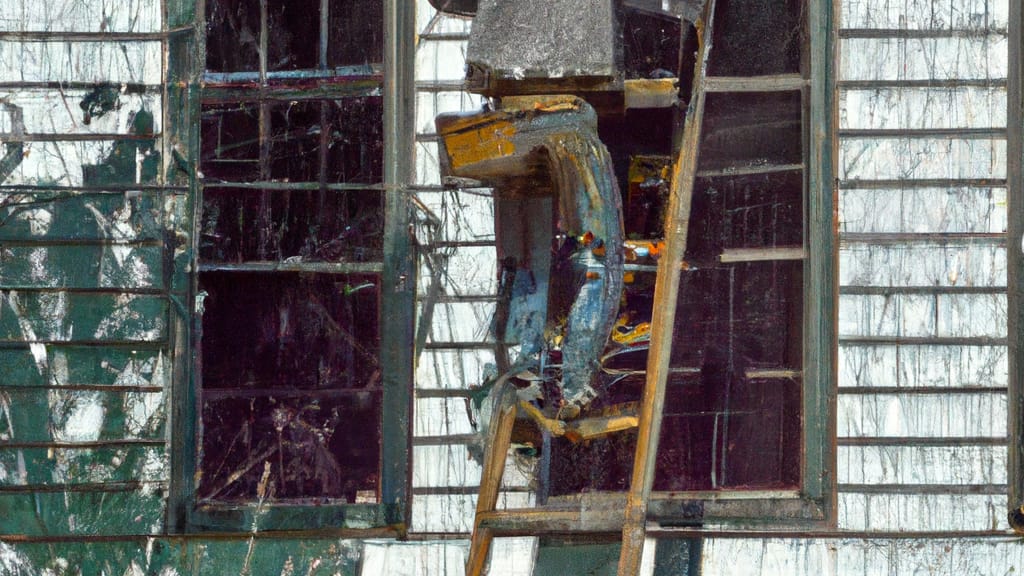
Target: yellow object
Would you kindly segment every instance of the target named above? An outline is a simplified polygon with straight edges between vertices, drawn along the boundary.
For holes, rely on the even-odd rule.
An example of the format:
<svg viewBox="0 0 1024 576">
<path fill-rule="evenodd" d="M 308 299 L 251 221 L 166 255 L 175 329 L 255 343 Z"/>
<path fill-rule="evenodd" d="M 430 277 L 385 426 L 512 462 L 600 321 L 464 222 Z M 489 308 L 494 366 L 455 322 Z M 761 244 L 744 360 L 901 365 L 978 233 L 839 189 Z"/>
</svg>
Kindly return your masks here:
<svg viewBox="0 0 1024 576">
<path fill-rule="evenodd" d="M 511 140 L 516 133 L 516 127 L 509 121 L 496 121 L 487 123 L 480 127 L 451 134 L 445 136 L 445 143 L 449 156 L 452 169 L 457 169 L 464 166 L 492 159 L 512 156 L 515 152 L 515 146 Z"/>
</svg>

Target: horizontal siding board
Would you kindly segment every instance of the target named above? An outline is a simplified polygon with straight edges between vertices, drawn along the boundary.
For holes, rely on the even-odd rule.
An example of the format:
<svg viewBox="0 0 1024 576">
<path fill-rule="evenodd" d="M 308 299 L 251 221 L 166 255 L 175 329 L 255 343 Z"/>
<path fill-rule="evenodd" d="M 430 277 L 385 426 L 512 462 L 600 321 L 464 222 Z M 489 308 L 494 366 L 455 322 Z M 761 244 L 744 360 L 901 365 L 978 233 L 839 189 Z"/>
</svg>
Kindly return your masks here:
<svg viewBox="0 0 1024 576">
<path fill-rule="evenodd" d="M 903 387 L 916 388 L 1005 387 L 1008 383 L 1008 354 L 1006 346 L 903 345 L 848 346 L 840 345 L 838 349 L 838 375 L 840 389 L 847 387 Z"/>
<path fill-rule="evenodd" d="M 0 192 L 0 215 L 2 219 L 0 226 L 0 240 L 30 240 L 34 242 L 46 240 L 111 240 L 122 243 L 162 238 L 164 204 L 164 194 L 156 191 L 128 191 L 117 193 L 108 192 L 52 191 L 41 190 L 36 192 Z"/>
<path fill-rule="evenodd" d="M 413 431 L 413 436 L 447 436 L 455 434 L 471 434 L 475 432 L 470 421 L 467 402 L 460 398 L 417 398 L 415 401 Z"/>
<path fill-rule="evenodd" d="M 87 115 L 91 100 L 99 94 L 95 91 L 76 89 L 61 90 L 49 89 L 0 90 L 0 99 L 8 108 L 17 107 L 21 112 L 24 135 L 52 135 L 58 138 L 68 136 L 130 134 L 132 129 L 132 120 L 138 112 L 144 110 L 154 114 L 153 132 L 160 132 L 162 117 L 161 108 L 162 98 L 156 94 L 121 93 L 116 88 L 109 88 L 102 95 L 113 95 L 115 99 L 110 110 L 98 111 L 95 106 Z M 13 125 L 9 114 L 0 114 L 0 134 L 14 135 L 18 127 Z"/>
<path fill-rule="evenodd" d="M 984 87 L 959 87 L 955 88 L 910 88 L 850 89 L 840 91 L 839 104 L 840 129 L 901 129 L 905 130 L 1000 127 L 1006 125 L 1006 90 L 1002 88 Z"/>
<path fill-rule="evenodd" d="M 839 301 L 844 313 L 840 317 L 838 330 L 841 337 L 945 337 L 966 338 L 979 337 L 1002 338 L 1006 337 L 1006 294 L 896 294 L 892 295 L 842 294 Z"/>
<path fill-rule="evenodd" d="M 427 342 L 440 343 L 447 342 L 494 341 L 493 325 L 497 303 L 493 302 L 442 302 L 434 304 L 432 312 L 433 316 L 432 324 L 428 334 Z"/>
<path fill-rule="evenodd" d="M 1005 78 L 1007 73 L 1007 37 L 1003 34 L 994 33 L 980 36 L 961 36 L 930 38 L 845 39 L 840 41 L 840 50 L 844 56 L 841 61 L 839 75 L 844 80 L 905 80 L 992 79 Z"/>
<path fill-rule="evenodd" d="M 839 394 L 837 412 L 837 434 L 839 438 L 852 437 L 1004 437 L 1007 432 L 1007 402 L 1005 394 L 995 394 L 986 392 L 951 395 L 934 394 L 920 395 L 903 395 L 895 394 L 859 395 Z"/>
<path fill-rule="evenodd" d="M 1007 0 L 943 0 L 938 2 L 934 0 L 844 0 L 840 4 L 842 25 L 846 28 L 902 29 L 921 30 L 967 30 L 1006 29 L 1008 22 Z"/>
<path fill-rule="evenodd" d="M 464 389 L 480 385 L 488 372 L 488 364 L 493 368 L 495 361 L 495 354 L 493 350 L 483 349 L 462 350 L 448 349 L 431 349 L 421 351 L 417 362 L 415 387 L 419 389 L 445 389 L 449 390 Z"/>
<path fill-rule="evenodd" d="M 164 250 L 159 246 L 103 245 L 81 246 L 8 246 L 0 247 L 0 289 L 26 290 L 43 288 L 52 289 L 159 289 L 164 287 Z"/>
<path fill-rule="evenodd" d="M 161 82 L 162 62 L 161 41 L 91 41 L 85 42 L 51 41 L 34 42 L 26 41 L 0 40 L 0 78 L 5 82 L 50 82 L 123 83 L 157 85 Z"/>
<path fill-rule="evenodd" d="M 839 222 L 841 233 L 1001 233 L 1007 230 L 1007 200 L 1005 188 L 966 188 L 937 188 L 876 190 L 872 189 L 845 189 L 839 193 Z"/>
<path fill-rule="evenodd" d="M 451 242 L 470 241 L 495 241 L 495 231 L 494 200 L 488 188 L 475 190 L 463 190 L 428 192 L 418 192 L 417 197 L 441 222 L 441 227 L 433 232 L 434 240 Z"/>
<path fill-rule="evenodd" d="M 918 244 L 884 245 L 842 242 L 839 251 L 839 283 L 843 286 L 1006 286 L 1006 248 L 992 241 L 952 241 L 941 244 Z"/>
<path fill-rule="evenodd" d="M 119 294 L 115 295 L 59 292 L 46 293 L 3 291 L 0 306 L 3 312 L 0 316 L 0 342 L 69 342 L 120 341 L 154 342 L 164 339 L 166 328 L 167 302 L 163 297 Z"/>
<path fill-rule="evenodd" d="M 157 184 L 156 173 L 155 141 L 146 140 L 129 142 L 95 141 L 31 142 L 24 144 L 24 155 L 22 160 L 3 184 L 7 186 L 27 186 L 45 188 L 54 186 L 81 187 L 85 185 L 126 184 Z M 103 175 L 102 181 L 85 182 L 90 173 Z M 127 155 L 129 159 L 126 163 L 121 160 Z M 112 162 L 118 164 L 115 169 Z"/>
<path fill-rule="evenodd" d="M 440 275 L 440 294 L 452 296 L 495 296 L 498 292 L 496 247 L 490 246 L 457 246 L 444 248 L 447 258 L 444 273 Z M 421 265 L 419 278 L 421 295 L 427 293 L 436 278 L 431 278 L 429 269 Z"/>
<path fill-rule="evenodd" d="M 914 532 L 946 532 L 996 530 L 1007 529 L 1006 518 L 1007 499 L 1005 495 L 920 495 L 839 493 L 838 498 L 839 528 L 849 530 Z"/>
<path fill-rule="evenodd" d="M 146 439 L 158 440 L 164 438 L 167 416 L 165 404 L 167 396 L 162 392 L 47 389 L 9 389 L 0 393 L 0 448 L 6 443 L 25 443 L 46 442 L 77 443 L 101 440 Z"/>
<path fill-rule="evenodd" d="M 948 485 L 998 485 L 1005 484 L 1007 479 L 1007 449 L 1003 446 L 948 446 L 944 447 L 914 446 L 839 446 L 838 451 L 839 473 L 838 480 L 839 484 L 925 484 Z"/>
<path fill-rule="evenodd" d="M 0 388 L 55 385 L 60 386 L 166 386 L 169 382 L 169 368 L 164 351 L 68 346 L 58 348 L 43 345 L 39 351 L 40 357 L 36 357 L 29 347 L 0 349 Z"/>
<path fill-rule="evenodd" d="M 924 538 L 909 534 L 904 538 L 834 538 L 822 539 L 772 538 L 707 538 L 702 541 L 700 575 L 705 576 L 732 576 L 737 574 L 737 559 L 742 559 L 742 574 L 753 576 L 819 576 L 826 573 L 832 576 L 929 575 L 985 576 L 1015 574 L 1024 563 L 1024 548 L 1016 538 L 967 538 L 952 533 L 948 538 Z"/>
<path fill-rule="evenodd" d="M 1006 142 L 1002 139 L 916 138 L 845 139 L 839 143 L 839 178 L 849 180 L 880 180 L 1000 178 L 1006 177 Z"/>
<path fill-rule="evenodd" d="M 119 448 L 0 448 L 0 492 L 5 487 L 28 485 L 53 486 L 139 481 L 148 482 L 166 482 L 169 478 L 170 463 L 163 446 L 124 446 Z"/>
<path fill-rule="evenodd" d="M 76 492 L 27 494 L 21 493 L 0 494 L 0 534 L 14 534 L 30 536 L 96 535 L 159 534 L 163 527 L 165 504 L 162 485 L 145 485 L 137 490 L 121 492 Z"/>
<path fill-rule="evenodd" d="M 413 450 L 413 473 L 412 484 L 414 488 L 467 487 L 474 489 L 479 486 L 481 476 L 483 447 L 475 446 L 475 457 L 466 445 L 416 446 Z M 501 484 L 506 487 L 525 487 L 530 485 L 535 459 L 520 457 L 513 451 L 508 455 Z"/>
<path fill-rule="evenodd" d="M 161 28 L 161 16 L 160 0 L 121 0 L 117 2 L 106 0 L 4 0 L 0 5 L 0 31 L 67 32 L 126 32 L 143 33 L 158 32 Z"/>
<path fill-rule="evenodd" d="M 465 63 L 467 42 L 463 40 L 432 40 L 421 43 L 417 48 L 415 81 L 445 81 L 462 82 L 465 75 Z"/>
</svg>

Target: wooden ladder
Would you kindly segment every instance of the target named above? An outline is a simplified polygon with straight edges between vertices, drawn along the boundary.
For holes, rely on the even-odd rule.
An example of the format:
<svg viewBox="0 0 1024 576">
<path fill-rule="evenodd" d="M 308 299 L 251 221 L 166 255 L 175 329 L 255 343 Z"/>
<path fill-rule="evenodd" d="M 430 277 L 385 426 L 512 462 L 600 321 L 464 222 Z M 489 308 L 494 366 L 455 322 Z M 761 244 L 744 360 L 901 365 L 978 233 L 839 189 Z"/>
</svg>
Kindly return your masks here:
<svg viewBox="0 0 1024 576">
<path fill-rule="evenodd" d="M 469 556 L 466 568 L 466 576 L 480 576 L 484 571 L 493 538 L 497 535 L 511 536 L 577 532 L 612 533 L 622 530 L 622 546 L 618 569 L 619 576 L 633 576 L 639 572 L 646 535 L 648 503 L 653 483 L 664 401 L 681 267 L 686 248 L 692 197 L 697 171 L 706 92 L 743 90 L 743 79 L 707 78 L 706 73 L 712 41 L 715 0 L 707 0 L 702 21 L 697 23 L 699 42 L 691 96 L 685 120 L 680 149 L 673 168 L 670 199 L 665 228 L 665 250 L 659 260 L 654 299 L 655 316 L 652 320 L 652 332 L 645 385 L 639 413 L 637 445 L 629 492 L 622 496 L 588 498 L 585 494 L 577 508 L 542 506 L 533 508 L 497 510 L 497 503 L 514 424 L 519 408 L 515 388 L 507 382 L 499 382 L 494 392 L 497 398 L 489 427 Z"/>
</svg>

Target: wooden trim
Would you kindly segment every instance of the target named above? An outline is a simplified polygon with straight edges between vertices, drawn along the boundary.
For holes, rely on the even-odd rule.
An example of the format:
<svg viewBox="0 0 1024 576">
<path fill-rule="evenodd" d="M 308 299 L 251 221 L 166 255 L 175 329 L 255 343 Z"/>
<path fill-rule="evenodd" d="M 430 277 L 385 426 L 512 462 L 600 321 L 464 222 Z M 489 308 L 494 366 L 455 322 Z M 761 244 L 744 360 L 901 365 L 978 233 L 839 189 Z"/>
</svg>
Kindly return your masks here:
<svg viewBox="0 0 1024 576">
<path fill-rule="evenodd" d="M 705 81 L 706 90 L 710 93 L 721 92 L 763 92 L 796 91 L 804 89 L 810 83 L 800 74 L 780 74 L 776 75 L 742 77 L 708 77 Z"/>
<path fill-rule="evenodd" d="M 1024 367 L 1022 330 L 1024 330 L 1024 251 L 1018 248 L 1024 238 L 1024 137 L 1022 130 L 1024 123 L 1024 61 L 1021 44 L 1024 40 L 1024 10 L 1020 2 L 1010 2 L 1009 14 L 1008 101 L 1007 119 L 1009 130 L 1007 142 L 1007 185 L 1008 213 L 1007 246 L 1014 249 L 1007 249 L 1007 308 L 1009 389 L 1008 394 L 1008 432 L 1009 438 L 1008 473 L 1008 507 L 1010 525 L 1019 533 L 1024 533 Z"/>
</svg>

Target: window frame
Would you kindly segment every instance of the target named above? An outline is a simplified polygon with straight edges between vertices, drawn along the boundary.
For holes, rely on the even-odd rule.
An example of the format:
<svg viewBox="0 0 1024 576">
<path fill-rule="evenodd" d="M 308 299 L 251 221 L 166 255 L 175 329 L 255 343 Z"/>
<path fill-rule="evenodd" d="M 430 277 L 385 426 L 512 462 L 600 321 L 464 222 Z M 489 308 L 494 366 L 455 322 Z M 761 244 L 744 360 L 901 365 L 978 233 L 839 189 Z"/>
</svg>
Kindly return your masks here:
<svg viewBox="0 0 1024 576">
<path fill-rule="evenodd" d="M 836 432 L 837 365 L 838 235 L 836 171 L 837 151 L 837 96 L 835 78 L 838 68 L 838 58 L 836 36 L 838 8 L 827 0 L 806 0 L 807 52 L 803 58 L 808 72 L 804 95 L 805 228 L 804 241 L 806 256 L 803 260 L 803 356 L 801 434 L 801 478 L 798 490 L 730 490 L 669 492 L 652 491 L 647 516 L 666 526 L 681 526 L 710 523 L 731 526 L 771 526 L 777 529 L 822 528 L 834 527 L 837 523 Z M 694 503 L 701 511 L 694 516 Z"/>
<path fill-rule="evenodd" d="M 175 400 L 173 404 L 172 480 L 168 496 L 168 528 L 171 533 L 211 531 L 228 532 L 307 530 L 330 530 L 355 536 L 398 536 L 408 524 L 411 464 L 410 438 L 415 280 L 414 253 L 408 230 L 411 217 L 408 188 L 413 180 L 414 73 L 415 3 L 383 0 L 383 65 L 372 67 L 372 73 L 359 76 L 331 86 L 321 85 L 311 90 L 268 85 L 265 72 L 257 87 L 207 86 L 208 79 L 225 80 L 223 73 L 206 74 L 205 1 L 180 0 L 183 24 L 166 62 L 168 101 L 176 116 L 177 155 L 189 189 L 188 228 L 192 236 L 176 270 L 182 287 L 180 314 L 173 322 L 175 349 Z M 287 503 L 200 503 L 196 492 L 202 419 L 200 392 L 199 345 L 201 322 L 198 282 L 200 272 L 198 226 L 201 217 L 203 184 L 198 164 L 201 147 L 199 127 L 203 103 L 218 98 L 264 102 L 268 92 L 275 99 L 329 100 L 365 94 L 383 96 L 383 184 L 362 187 L 380 189 L 384 222 L 381 262 L 372 264 L 380 279 L 380 362 L 382 369 L 379 496 L 377 503 L 333 503 L 323 504 Z M 367 265 L 359 263 L 351 273 L 361 273 Z M 251 97 L 239 96 L 245 90 L 257 92 Z"/>
</svg>

